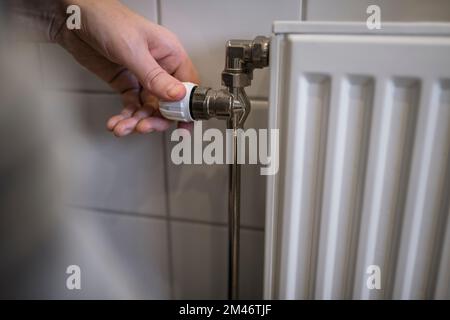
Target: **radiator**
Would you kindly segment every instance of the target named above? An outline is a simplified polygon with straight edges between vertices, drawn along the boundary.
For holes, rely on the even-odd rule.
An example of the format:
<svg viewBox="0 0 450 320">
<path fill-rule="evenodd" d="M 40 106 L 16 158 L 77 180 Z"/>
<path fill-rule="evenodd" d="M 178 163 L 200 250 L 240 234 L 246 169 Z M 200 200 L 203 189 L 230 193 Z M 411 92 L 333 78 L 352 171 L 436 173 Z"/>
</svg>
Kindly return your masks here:
<svg viewBox="0 0 450 320">
<path fill-rule="evenodd" d="M 368 30 L 365 24 L 341 23 L 275 22 L 271 48 L 271 75 L 269 127 L 280 129 L 280 168 L 278 174 L 268 178 L 266 212 L 266 237 L 264 295 L 269 299 L 450 299 L 450 77 L 450 24 L 383 23 L 381 30 Z"/>
</svg>

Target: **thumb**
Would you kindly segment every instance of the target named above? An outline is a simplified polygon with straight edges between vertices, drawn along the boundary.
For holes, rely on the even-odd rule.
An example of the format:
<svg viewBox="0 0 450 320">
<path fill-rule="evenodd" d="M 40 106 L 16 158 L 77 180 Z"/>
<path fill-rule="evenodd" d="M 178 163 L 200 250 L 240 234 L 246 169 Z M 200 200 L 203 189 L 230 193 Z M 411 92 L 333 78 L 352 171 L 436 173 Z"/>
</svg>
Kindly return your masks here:
<svg viewBox="0 0 450 320">
<path fill-rule="evenodd" d="M 138 78 L 142 86 L 155 96 L 163 100 L 170 101 L 177 101 L 182 99 L 186 95 L 186 90 L 183 84 L 178 80 L 169 74 L 161 67 L 147 50 L 144 50 L 134 61 L 132 66 L 129 67 L 135 74 Z"/>
</svg>

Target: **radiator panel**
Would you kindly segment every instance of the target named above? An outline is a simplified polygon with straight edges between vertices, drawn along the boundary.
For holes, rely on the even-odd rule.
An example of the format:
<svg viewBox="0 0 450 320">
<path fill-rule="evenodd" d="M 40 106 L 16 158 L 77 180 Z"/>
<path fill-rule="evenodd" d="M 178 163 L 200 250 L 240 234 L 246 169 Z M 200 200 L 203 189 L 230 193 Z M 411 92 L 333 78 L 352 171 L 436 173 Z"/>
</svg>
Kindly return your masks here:
<svg viewBox="0 0 450 320">
<path fill-rule="evenodd" d="M 311 34 L 311 25 L 303 35 L 299 26 L 292 35 L 283 28 L 283 34 L 275 35 L 272 44 L 272 81 L 281 84 L 278 88 L 271 87 L 270 128 L 280 128 L 280 172 L 268 180 L 265 298 L 298 299 L 450 299 L 450 233 L 449 229 L 450 161 L 450 59 L 450 37 L 439 28 L 439 33 L 432 28 L 415 33 L 412 25 L 403 26 L 398 35 L 388 27 L 389 34 L 370 34 L 350 33 L 347 25 L 345 32 L 333 34 Z M 380 266 L 381 274 L 381 289 L 369 289 L 367 268 L 372 265 Z"/>
</svg>

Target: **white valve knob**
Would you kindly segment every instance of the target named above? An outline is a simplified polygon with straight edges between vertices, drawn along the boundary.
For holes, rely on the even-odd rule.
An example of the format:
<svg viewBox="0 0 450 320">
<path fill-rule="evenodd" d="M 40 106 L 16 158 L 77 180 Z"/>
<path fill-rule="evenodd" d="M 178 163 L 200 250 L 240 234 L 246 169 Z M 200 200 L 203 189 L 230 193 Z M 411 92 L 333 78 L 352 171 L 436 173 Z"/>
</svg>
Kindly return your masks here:
<svg viewBox="0 0 450 320">
<path fill-rule="evenodd" d="M 186 94 L 184 98 L 178 101 L 160 101 L 159 104 L 160 111 L 163 116 L 168 119 L 177 121 L 190 122 L 194 121 L 191 115 L 190 110 L 190 101 L 191 93 L 197 85 L 189 82 L 182 82 L 186 89 Z"/>
</svg>

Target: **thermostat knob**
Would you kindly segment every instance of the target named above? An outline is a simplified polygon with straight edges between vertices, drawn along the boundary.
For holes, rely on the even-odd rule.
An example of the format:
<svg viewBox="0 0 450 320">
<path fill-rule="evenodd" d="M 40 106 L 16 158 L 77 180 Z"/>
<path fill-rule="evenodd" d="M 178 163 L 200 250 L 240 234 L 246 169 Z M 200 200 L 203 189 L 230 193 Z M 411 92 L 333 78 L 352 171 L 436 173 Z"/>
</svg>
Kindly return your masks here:
<svg viewBox="0 0 450 320">
<path fill-rule="evenodd" d="M 194 121 L 191 114 L 190 107 L 190 102 L 193 92 L 197 85 L 189 82 L 182 82 L 186 89 L 186 94 L 184 98 L 178 101 L 160 101 L 159 106 L 161 114 L 166 118 L 172 120 L 186 122 L 190 122 Z"/>
</svg>

